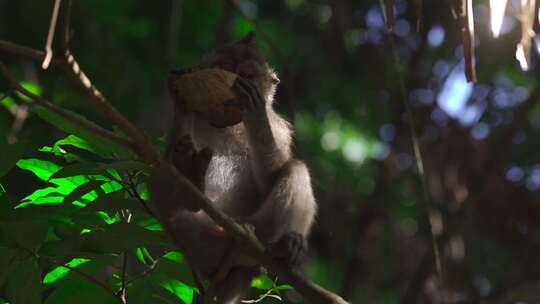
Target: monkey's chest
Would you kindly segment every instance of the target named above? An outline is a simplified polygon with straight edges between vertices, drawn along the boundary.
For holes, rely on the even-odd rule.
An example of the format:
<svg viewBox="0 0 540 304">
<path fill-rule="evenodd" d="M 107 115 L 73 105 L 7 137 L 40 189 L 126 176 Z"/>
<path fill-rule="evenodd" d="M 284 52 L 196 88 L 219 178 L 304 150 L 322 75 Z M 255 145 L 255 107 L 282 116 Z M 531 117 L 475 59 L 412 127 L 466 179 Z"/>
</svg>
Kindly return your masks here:
<svg viewBox="0 0 540 304">
<path fill-rule="evenodd" d="M 205 193 L 212 201 L 216 202 L 220 200 L 223 201 L 225 197 L 230 197 L 233 195 L 241 195 L 239 196 L 249 195 L 255 189 L 249 185 L 249 181 L 253 180 L 247 157 L 239 155 L 217 155 L 212 158 L 205 176 Z"/>
</svg>

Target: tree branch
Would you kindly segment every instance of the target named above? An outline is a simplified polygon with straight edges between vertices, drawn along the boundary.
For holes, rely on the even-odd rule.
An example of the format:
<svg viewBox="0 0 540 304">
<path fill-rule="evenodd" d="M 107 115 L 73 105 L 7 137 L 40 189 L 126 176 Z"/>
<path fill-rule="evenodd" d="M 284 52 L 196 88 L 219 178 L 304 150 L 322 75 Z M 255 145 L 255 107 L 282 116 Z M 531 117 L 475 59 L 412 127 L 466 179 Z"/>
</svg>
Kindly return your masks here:
<svg viewBox="0 0 540 304">
<path fill-rule="evenodd" d="M 51 62 L 53 55 L 52 45 L 54 38 L 55 31 L 57 22 L 57 17 L 58 17 L 61 0 L 55 0 L 54 6 L 52 14 L 48 33 L 45 47 L 46 55 L 43 61 L 42 66 L 42 67 L 45 71 L 49 66 Z"/>
<path fill-rule="evenodd" d="M 43 107 L 84 128 L 96 134 L 130 149 L 133 149 L 133 142 L 103 128 L 96 124 L 82 118 L 69 111 L 57 106 L 49 101 L 39 96 L 32 93 L 24 88 L 16 81 L 7 68 L 1 61 L 0 64 L 0 73 L 16 91 L 29 98 L 37 104 Z"/>
<path fill-rule="evenodd" d="M 18 44 L 3 40 L 0 40 L 0 51 L 12 54 L 27 57 L 39 61 L 43 61 L 46 55 L 46 53 L 42 51 L 27 47 L 19 45 Z M 55 64 L 59 64 L 63 62 L 60 58 L 53 57 L 51 63 Z"/>
<path fill-rule="evenodd" d="M 173 165 L 163 160 L 161 156 L 153 147 L 146 135 L 113 107 L 83 72 L 66 45 L 62 66 L 67 76 L 83 89 L 91 101 L 112 123 L 117 125 L 134 143 L 131 147 L 142 159 L 155 166 L 162 165 L 174 179 L 174 183 L 181 193 L 185 194 L 186 199 L 190 199 L 209 215 L 214 221 L 237 239 L 247 253 L 287 283 L 293 285 L 298 292 L 304 296 L 307 302 L 315 304 L 346 304 L 347 302 L 339 296 L 327 290 L 296 273 L 283 263 L 275 260 L 265 253 L 265 248 L 259 240 L 242 226 L 236 223 L 233 219 L 216 208 L 211 201 L 200 192 L 196 187 L 177 171 Z M 44 56 L 43 52 L 37 52 L 24 48 L 17 48 L 17 53 L 34 58 Z M 69 21 L 64 19 L 64 33 L 69 32 Z M 70 0 L 64 11 L 64 16 L 69 16 Z M 36 100 L 45 101 L 41 97 L 33 95 L 28 92 Z M 1 65 L 3 71 L 7 71 L 4 65 Z"/>
<path fill-rule="evenodd" d="M 160 161 L 160 155 L 154 150 L 150 141 L 143 131 L 139 129 L 134 125 L 115 108 L 93 84 L 81 68 L 74 56 L 70 53 L 69 44 L 70 21 L 72 1 L 68 0 L 63 6 L 62 39 L 63 59 L 64 61 L 62 65 L 64 71 L 68 78 L 81 88 L 98 110 L 104 114 L 108 119 L 119 127 L 126 135 L 134 140 L 136 147 L 136 152 L 140 157 L 149 161 L 154 164 Z"/>
</svg>

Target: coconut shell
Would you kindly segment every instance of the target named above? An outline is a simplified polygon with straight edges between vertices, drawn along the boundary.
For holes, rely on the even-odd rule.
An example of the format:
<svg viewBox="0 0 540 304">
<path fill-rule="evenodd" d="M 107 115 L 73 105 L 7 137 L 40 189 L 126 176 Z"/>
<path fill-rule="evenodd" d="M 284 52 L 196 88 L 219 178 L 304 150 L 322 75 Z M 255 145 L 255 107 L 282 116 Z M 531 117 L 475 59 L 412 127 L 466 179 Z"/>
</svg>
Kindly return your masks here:
<svg viewBox="0 0 540 304">
<path fill-rule="evenodd" d="M 181 102 L 183 102 L 186 110 L 197 113 L 216 127 L 225 127 L 234 125 L 241 122 L 241 113 L 240 109 L 230 106 L 226 106 L 225 103 L 236 99 L 237 97 L 232 87 L 239 75 L 224 70 L 215 68 L 210 68 L 197 71 L 183 75 L 174 81 L 175 95 L 181 96 Z"/>
</svg>

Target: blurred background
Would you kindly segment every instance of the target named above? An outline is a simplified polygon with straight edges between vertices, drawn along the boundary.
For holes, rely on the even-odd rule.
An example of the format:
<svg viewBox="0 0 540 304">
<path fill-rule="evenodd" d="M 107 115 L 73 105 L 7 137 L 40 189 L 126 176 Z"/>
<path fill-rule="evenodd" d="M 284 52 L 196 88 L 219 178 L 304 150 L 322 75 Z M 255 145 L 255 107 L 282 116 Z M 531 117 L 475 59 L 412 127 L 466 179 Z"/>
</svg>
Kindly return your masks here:
<svg viewBox="0 0 540 304">
<path fill-rule="evenodd" d="M 460 1 L 424 0 L 421 13 L 415 5 L 421 1 L 394 0 L 395 26 L 391 42 L 380 1 L 373 0 L 281 0 L 255 1 L 165 0 L 159 1 L 96 0 L 74 2 L 72 51 L 94 83 L 120 111 L 155 138 L 162 137 L 170 120 L 171 106 L 166 88 L 166 74 L 172 68 L 192 65 L 206 52 L 255 30 L 258 43 L 282 79 L 277 94 L 277 109 L 291 120 L 296 128 L 295 153 L 310 166 L 320 211 L 310 241 L 310 255 L 304 269 L 307 276 L 353 303 L 540 303 L 540 105 L 537 37 L 532 37 L 531 58 L 526 64 L 516 58 L 516 46 L 522 38 L 521 0 L 509 0 L 497 40 L 492 35 L 489 1 L 473 1 L 477 83 L 468 83 L 465 74 L 462 22 L 459 16 Z M 43 72 L 38 62 L 0 52 L 0 57 L 18 79 L 38 83 L 45 97 L 107 127 L 107 123 L 57 68 Z M 0 39 L 43 50 L 53 1 L 0 1 Z M 17 136 L 23 146 L 24 158 L 39 157 L 38 149 L 67 135 L 31 114 Z M 0 180 L 13 198 L 24 198 L 37 187 L 38 180 L 28 172 L 13 167 Z M 416 164 L 405 101 L 409 102 L 423 158 L 429 200 L 425 200 Z M 13 122 L 10 112 L 0 109 L 1 130 L 8 132 Z M 442 275 L 438 274 L 433 251 L 431 230 L 439 247 Z M 9 84 L 0 78 L 0 88 L 6 93 Z M 418 29 L 418 14 L 423 22 Z"/>
</svg>

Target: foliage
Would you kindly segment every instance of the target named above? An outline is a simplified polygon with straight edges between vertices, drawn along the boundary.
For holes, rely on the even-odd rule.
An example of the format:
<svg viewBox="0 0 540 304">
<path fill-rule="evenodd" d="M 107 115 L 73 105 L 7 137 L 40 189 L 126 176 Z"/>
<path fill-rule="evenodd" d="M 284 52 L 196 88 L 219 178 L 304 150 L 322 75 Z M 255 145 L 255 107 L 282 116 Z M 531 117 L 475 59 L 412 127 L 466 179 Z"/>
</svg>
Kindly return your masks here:
<svg viewBox="0 0 540 304">
<path fill-rule="evenodd" d="M 379 1 L 240 0 L 243 15 L 231 1 L 74 1 L 72 49 L 86 72 L 117 109 L 146 131 L 160 149 L 170 114 L 170 103 L 164 88 L 168 69 L 191 65 L 206 51 L 233 40 L 254 29 L 261 47 L 282 78 L 275 106 L 294 123 L 297 156 L 309 163 L 319 203 L 319 215 L 311 240 L 311 251 L 305 270 L 308 277 L 355 303 L 439 303 L 442 295 L 458 303 L 540 301 L 536 288 L 512 292 L 540 278 L 538 254 L 540 175 L 540 112 L 537 67 L 524 73 L 514 58 L 516 43 L 521 39 L 518 18 L 509 15 L 500 39 L 494 40 L 488 32 L 487 1 L 474 1 L 478 84 L 468 84 L 464 79 L 461 25 L 452 16 L 451 1 L 395 1 L 395 45 L 391 47 Z M 116 294 L 125 282 L 127 303 L 192 303 L 199 295 L 188 264 L 168 238 L 147 204 L 146 180 L 150 169 L 126 148 L 70 122 L 13 91 L 9 84 L 0 78 L 0 262 L 0 303 L 117 303 Z M 41 72 L 38 63 L 0 52 L 0 57 L 26 89 L 120 135 L 64 77 L 56 66 Z M 0 1 L 0 38 L 42 50 L 50 17 L 51 1 Z M 405 98 L 411 103 L 432 199 L 432 213 L 427 215 L 418 180 L 403 102 Z M 251 299 L 270 293 L 261 303 L 294 302 L 295 294 L 273 277 L 261 276 L 253 280 Z M 429 218 L 440 224 L 439 242 L 444 276 L 440 282 L 434 265 L 429 263 L 431 244 Z M 31 113 L 18 132 L 14 132 L 14 115 L 21 104 L 29 107 Z M 416 32 L 416 2 L 424 2 L 423 27 Z M 128 270 L 124 277 L 121 266 L 127 256 Z M 403 80 L 405 92 L 397 85 Z"/>
</svg>

